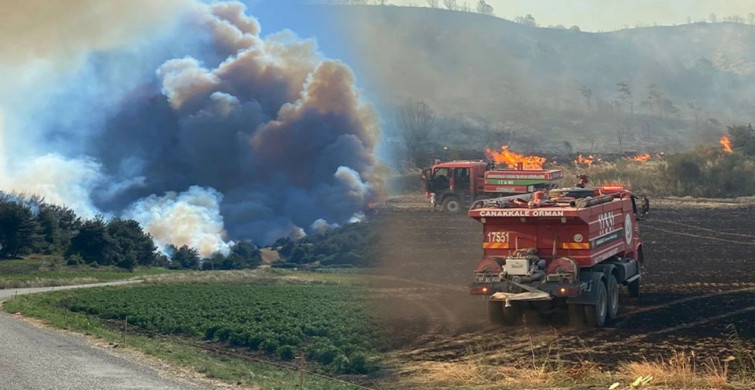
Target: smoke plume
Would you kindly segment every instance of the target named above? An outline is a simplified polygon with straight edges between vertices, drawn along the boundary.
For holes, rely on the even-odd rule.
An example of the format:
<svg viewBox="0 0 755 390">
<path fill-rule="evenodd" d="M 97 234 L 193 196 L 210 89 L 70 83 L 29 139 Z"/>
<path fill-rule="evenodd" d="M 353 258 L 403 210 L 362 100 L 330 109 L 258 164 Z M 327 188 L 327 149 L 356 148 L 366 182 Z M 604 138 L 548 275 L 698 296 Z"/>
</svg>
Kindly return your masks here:
<svg viewBox="0 0 755 390">
<path fill-rule="evenodd" d="M 222 195 L 213 189 L 193 186 L 186 191 L 181 193 L 169 192 L 162 196 L 152 195 L 136 202 L 124 212 L 124 218 L 139 220 L 145 230 L 155 238 L 156 244 L 161 247 L 172 244 L 178 247 L 185 245 L 196 249 L 201 253 L 221 252 L 225 254 L 229 252 L 229 245 L 224 239 L 226 235 L 223 226 L 223 219 L 219 212 L 219 205 L 222 200 Z"/>
<path fill-rule="evenodd" d="M 206 5 L 192 1 L 172 1 L 156 5 L 151 2 L 130 3 L 122 10 L 110 3 L 99 8 L 82 1 L 71 6 L 93 9 L 79 16 L 106 33 L 76 34 L 76 29 L 57 46 L 52 43 L 33 45 L 47 30 L 37 32 L 0 48 L 16 54 L 0 61 L 0 75 L 23 71 L 21 65 L 61 59 L 67 50 L 75 50 L 82 63 L 70 65 L 68 77 L 30 78 L 19 89 L 30 96 L 35 88 L 53 88 L 60 99 L 34 99 L 24 106 L 0 94 L 0 110 L 9 113 L 5 136 L 0 131 L 0 144 L 31 153 L 0 154 L 0 164 L 14 160 L 0 178 L 0 189 L 41 193 L 49 201 L 67 204 L 86 216 L 102 213 L 136 219 L 160 244 L 191 245 L 205 255 L 215 251 L 227 251 L 229 240 L 251 239 L 258 244 L 266 244 L 284 235 L 297 236 L 360 219 L 365 205 L 377 197 L 374 150 L 380 133 L 376 111 L 360 98 L 351 69 L 341 62 L 324 58 L 313 40 L 301 39 L 289 30 L 262 37 L 260 22 L 247 15 L 243 4 L 233 1 Z M 67 10 L 56 17 L 52 10 L 40 18 L 51 17 L 48 28 L 52 30 L 76 24 Z M 45 8 L 47 3 L 12 2 L 2 6 L 29 13 L 31 7 Z M 44 66 L 34 71 L 45 76 L 50 67 Z M 34 129 L 30 137 L 21 136 L 26 129 Z M 16 27 L 8 27 L 16 33 L 24 26 Z"/>
</svg>

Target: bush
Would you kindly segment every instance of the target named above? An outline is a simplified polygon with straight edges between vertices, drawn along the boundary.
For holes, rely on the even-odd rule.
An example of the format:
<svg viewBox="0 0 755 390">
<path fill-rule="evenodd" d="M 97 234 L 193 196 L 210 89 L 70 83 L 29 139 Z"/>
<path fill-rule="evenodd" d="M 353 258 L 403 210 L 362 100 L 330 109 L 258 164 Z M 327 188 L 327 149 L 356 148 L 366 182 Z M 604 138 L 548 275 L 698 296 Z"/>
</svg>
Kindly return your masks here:
<svg viewBox="0 0 755 390">
<path fill-rule="evenodd" d="M 82 258 L 80 254 L 76 253 L 69 256 L 68 257 L 66 263 L 67 265 L 72 266 L 81 265 L 85 263 L 83 258 Z"/>
<path fill-rule="evenodd" d="M 277 341 L 273 338 L 267 338 L 261 343 L 260 348 L 269 354 L 274 354 L 277 349 L 278 349 L 279 345 Z"/>
<path fill-rule="evenodd" d="M 296 350 L 293 346 L 289 345 L 285 345 L 280 347 L 276 350 L 276 356 L 280 359 L 289 361 L 294 359 L 296 355 Z"/>
</svg>

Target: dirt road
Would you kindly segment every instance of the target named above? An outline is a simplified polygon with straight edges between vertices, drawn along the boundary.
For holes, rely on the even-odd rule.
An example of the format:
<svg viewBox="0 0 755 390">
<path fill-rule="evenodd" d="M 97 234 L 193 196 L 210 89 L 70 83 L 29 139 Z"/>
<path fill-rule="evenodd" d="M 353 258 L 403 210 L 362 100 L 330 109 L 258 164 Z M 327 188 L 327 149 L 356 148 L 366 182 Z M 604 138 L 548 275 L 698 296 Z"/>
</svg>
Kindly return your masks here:
<svg viewBox="0 0 755 390">
<path fill-rule="evenodd" d="M 504 328 L 488 324 L 485 304 L 480 297 L 469 296 L 466 287 L 473 277 L 473 267 L 482 255 L 480 224 L 464 216 L 428 211 L 426 207 L 395 207 L 384 212 L 379 219 L 381 264 L 379 277 L 375 278 L 373 292 L 383 303 L 383 319 L 397 340 L 393 361 L 401 375 L 411 376 L 433 363 L 466 362 L 477 359 L 488 364 L 531 368 L 548 362 L 557 354 L 560 362 L 575 363 L 582 361 L 596 362 L 601 369 L 613 370 L 622 362 L 667 359 L 677 353 L 695 353 L 701 362 L 709 358 L 726 358 L 740 348 L 755 350 L 755 288 L 755 205 L 686 205 L 667 202 L 653 208 L 651 218 L 641 226 L 646 258 L 641 298 L 631 299 L 622 288 L 620 316 L 610 327 L 596 330 L 570 329 L 563 324 L 563 317 L 537 318 L 524 327 Z"/>
<path fill-rule="evenodd" d="M 2 313 L 0 317 L 0 389 L 123 389 L 195 389 L 206 388 L 168 379 L 160 375 L 153 369 L 112 354 L 104 348 L 95 347 L 83 337 L 36 327 L 15 316 Z M 0 302 L 16 295 L 53 290 L 49 288 L 41 288 L 0 290 Z M 122 284 L 122 282 L 80 286 L 55 287 L 55 290 L 116 284 Z"/>
</svg>

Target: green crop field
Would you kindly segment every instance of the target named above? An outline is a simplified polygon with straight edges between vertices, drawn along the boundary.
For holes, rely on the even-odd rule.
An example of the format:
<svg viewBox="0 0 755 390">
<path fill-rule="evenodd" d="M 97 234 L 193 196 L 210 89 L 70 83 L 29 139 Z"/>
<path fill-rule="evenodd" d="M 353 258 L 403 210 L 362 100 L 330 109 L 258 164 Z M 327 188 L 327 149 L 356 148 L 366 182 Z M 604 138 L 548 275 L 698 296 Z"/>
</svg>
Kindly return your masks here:
<svg viewBox="0 0 755 390">
<path fill-rule="evenodd" d="M 130 325 L 156 332 L 224 342 L 235 347 L 242 347 L 283 360 L 291 360 L 303 353 L 309 362 L 315 362 L 327 371 L 344 374 L 364 374 L 376 369 L 375 358 L 377 353 L 375 336 L 378 332 L 370 316 L 365 299 L 359 296 L 355 287 L 331 285 L 279 284 L 269 285 L 233 284 L 177 284 L 173 285 L 155 285 L 84 290 L 68 295 L 62 304 L 74 312 L 80 312 L 106 319 L 126 319 Z"/>
</svg>

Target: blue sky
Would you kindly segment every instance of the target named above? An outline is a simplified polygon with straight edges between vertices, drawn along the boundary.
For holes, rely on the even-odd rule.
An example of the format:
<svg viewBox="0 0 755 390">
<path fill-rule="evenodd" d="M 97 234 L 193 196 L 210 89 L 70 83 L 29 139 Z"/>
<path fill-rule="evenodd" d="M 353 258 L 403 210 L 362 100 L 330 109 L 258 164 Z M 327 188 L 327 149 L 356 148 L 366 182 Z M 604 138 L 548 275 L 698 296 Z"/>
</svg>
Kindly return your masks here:
<svg viewBox="0 0 755 390">
<path fill-rule="evenodd" d="M 320 7 L 307 5 L 301 0 L 240 0 L 249 7 L 247 13 L 256 17 L 260 21 L 263 36 L 286 29 L 293 31 L 302 38 L 315 38 L 321 51 L 329 58 L 345 59 L 348 54 L 345 48 L 341 43 L 333 24 L 322 23 L 322 19 L 330 19 L 322 13 L 327 11 Z"/>
</svg>

